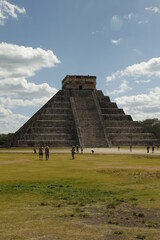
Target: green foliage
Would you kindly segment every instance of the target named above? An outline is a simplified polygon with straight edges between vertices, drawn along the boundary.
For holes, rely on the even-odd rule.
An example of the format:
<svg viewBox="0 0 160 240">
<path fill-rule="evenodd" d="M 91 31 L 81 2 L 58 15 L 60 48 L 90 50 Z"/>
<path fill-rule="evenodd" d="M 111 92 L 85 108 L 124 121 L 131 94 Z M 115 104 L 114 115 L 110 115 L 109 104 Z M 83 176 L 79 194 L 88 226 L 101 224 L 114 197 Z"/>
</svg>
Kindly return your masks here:
<svg viewBox="0 0 160 240">
<path fill-rule="evenodd" d="M 157 139 L 160 139 L 160 120 L 156 118 L 152 119 L 147 119 L 143 121 L 140 122 L 140 124 L 147 132 L 152 133 L 156 136 Z"/>
<path fill-rule="evenodd" d="M 5 147 L 10 146 L 10 141 L 12 137 L 13 134 L 9 133 L 10 134 L 0 134 L 0 147 Z"/>
</svg>

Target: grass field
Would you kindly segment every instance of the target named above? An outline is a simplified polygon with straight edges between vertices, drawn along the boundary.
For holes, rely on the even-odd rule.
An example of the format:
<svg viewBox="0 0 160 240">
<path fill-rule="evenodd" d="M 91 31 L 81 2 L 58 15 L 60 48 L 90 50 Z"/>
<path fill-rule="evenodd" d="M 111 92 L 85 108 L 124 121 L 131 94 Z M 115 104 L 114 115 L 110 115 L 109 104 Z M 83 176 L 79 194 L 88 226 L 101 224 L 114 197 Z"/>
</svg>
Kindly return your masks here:
<svg viewBox="0 0 160 240">
<path fill-rule="evenodd" d="M 133 155 L 127 155 L 77 154 L 75 160 L 71 160 L 71 154 L 51 154 L 49 161 L 42 161 L 38 160 L 38 156 L 31 153 L 9 153 L 0 152 L 0 239 L 4 240 L 17 239 L 37 239 L 50 240 L 54 239 L 79 240 L 101 239 L 110 240 L 119 240 L 146 239 L 156 240 L 160 239 L 160 157 L 152 155 L 147 156 Z"/>
</svg>

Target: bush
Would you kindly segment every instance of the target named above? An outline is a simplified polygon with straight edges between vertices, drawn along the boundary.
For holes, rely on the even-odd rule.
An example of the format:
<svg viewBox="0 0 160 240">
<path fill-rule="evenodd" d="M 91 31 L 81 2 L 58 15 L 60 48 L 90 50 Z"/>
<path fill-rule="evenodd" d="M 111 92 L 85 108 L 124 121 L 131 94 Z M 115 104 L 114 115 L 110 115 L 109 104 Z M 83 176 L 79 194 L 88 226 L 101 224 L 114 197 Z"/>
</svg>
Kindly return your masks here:
<svg viewBox="0 0 160 240">
<path fill-rule="evenodd" d="M 11 139 L 13 134 L 9 133 L 10 134 L 0 134 L 0 147 L 9 147 L 10 145 Z"/>
</svg>

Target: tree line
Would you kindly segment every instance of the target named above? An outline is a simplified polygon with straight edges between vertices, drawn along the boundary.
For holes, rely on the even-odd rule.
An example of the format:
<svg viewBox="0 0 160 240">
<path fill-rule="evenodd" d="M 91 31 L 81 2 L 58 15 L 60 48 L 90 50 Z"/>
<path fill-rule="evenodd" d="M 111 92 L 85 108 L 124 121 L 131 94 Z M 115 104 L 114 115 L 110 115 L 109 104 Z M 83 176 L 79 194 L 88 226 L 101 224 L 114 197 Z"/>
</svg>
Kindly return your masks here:
<svg viewBox="0 0 160 240">
<path fill-rule="evenodd" d="M 147 131 L 145 132 L 153 133 L 157 139 L 160 139 L 160 120 L 156 118 L 152 119 L 147 119 L 143 121 L 138 122 L 140 123 L 140 127 L 141 126 Z"/>
</svg>

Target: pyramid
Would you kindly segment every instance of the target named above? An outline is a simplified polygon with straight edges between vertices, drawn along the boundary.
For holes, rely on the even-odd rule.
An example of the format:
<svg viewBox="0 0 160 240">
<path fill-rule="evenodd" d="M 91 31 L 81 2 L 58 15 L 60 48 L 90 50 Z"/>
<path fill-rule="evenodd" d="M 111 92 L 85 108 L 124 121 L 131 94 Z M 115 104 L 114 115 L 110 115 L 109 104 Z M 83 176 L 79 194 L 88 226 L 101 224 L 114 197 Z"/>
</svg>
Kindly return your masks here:
<svg viewBox="0 0 160 240">
<path fill-rule="evenodd" d="M 140 126 L 138 122 L 132 120 L 131 116 L 124 113 L 123 109 L 118 108 L 116 103 L 110 101 L 109 97 L 104 95 L 102 91 L 96 89 L 96 76 L 87 76 L 67 75 L 62 82 L 62 89 L 59 91 L 38 111 L 13 135 L 12 146 L 25 147 L 30 147 L 43 145 L 43 146 L 47 145 L 55 147 L 69 147 L 73 145 L 77 145 L 85 147 L 101 147 L 124 146 L 132 145 L 133 146 L 156 145 L 157 141 L 154 135 L 145 131 L 145 129 Z"/>
</svg>

